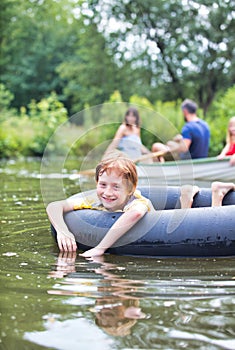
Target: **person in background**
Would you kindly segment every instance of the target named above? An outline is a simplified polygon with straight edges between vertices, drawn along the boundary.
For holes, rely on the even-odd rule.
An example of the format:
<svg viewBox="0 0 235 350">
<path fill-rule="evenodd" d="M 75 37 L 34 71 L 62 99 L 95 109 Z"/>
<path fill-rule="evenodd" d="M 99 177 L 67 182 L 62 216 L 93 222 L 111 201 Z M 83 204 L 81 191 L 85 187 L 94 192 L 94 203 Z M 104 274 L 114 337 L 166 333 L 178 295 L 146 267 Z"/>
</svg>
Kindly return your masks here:
<svg viewBox="0 0 235 350">
<path fill-rule="evenodd" d="M 112 141 L 106 150 L 103 159 L 105 158 L 116 149 L 117 149 L 133 160 L 140 158 L 142 154 L 152 153 L 142 144 L 140 133 L 140 117 L 137 109 L 132 107 L 126 111 L 124 121 L 119 127 Z"/>
<path fill-rule="evenodd" d="M 74 235 L 70 232 L 64 220 L 63 215 L 65 212 L 87 208 L 88 209 L 105 210 L 111 212 L 122 211 L 123 213 L 109 230 L 105 236 L 97 246 L 79 255 L 86 257 L 91 257 L 103 255 L 106 250 L 110 247 L 129 230 L 150 210 L 154 210 L 151 202 L 146 198 L 142 196 L 140 192 L 136 190 L 138 180 L 136 167 L 133 161 L 126 157 L 113 158 L 105 159 L 98 164 L 96 168 L 96 180 L 97 186 L 95 195 L 87 198 L 81 197 L 80 199 L 71 197 L 67 199 L 50 203 L 47 207 L 47 212 L 49 219 L 57 232 L 57 241 L 60 251 L 76 251 L 77 247 Z"/>
<path fill-rule="evenodd" d="M 232 156 L 230 160 L 230 164 L 233 165 L 235 165 L 235 116 L 234 116 L 230 118 L 228 125 L 226 141 L 226 145 L 218 156 L 218 159 L 222 159 L 226 156 Z"/>
<path fill-rule="evenodd" d="M 193 100 L 187 99 L 183 101 L 181 106 L 185 122 L 185 124 L 182 129 L 181 134 L 176 135 L 173 140 L 168 141 L 166 145 L 161 143 L 154 143 L 152 146 L 152 152 L 162 151 L 166 153 L 168 152 L 173 153 L 178 153 L 181 159 L 186 159 L 191 157 L 193 159 L 200 158 L 204 158 L 208 156 L 209 145 L 210 137 L 210 130 L 208 124 L 197 116 L 197 105 Z"/>
</svg>

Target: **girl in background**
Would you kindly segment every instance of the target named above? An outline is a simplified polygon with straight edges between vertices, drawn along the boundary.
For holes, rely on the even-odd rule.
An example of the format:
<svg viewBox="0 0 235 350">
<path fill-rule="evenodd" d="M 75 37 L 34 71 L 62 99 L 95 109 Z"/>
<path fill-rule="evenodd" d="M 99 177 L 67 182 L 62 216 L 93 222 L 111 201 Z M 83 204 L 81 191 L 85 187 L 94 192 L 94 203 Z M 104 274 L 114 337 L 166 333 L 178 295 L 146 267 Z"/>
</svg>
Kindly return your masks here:
<svg viewBox="0 0 235 350">
<path fill-rule="evenodd" d="M 231 165 L 235 165 L 235 116 L 234 116 L 230 118 L 227 131 L 226 144 L 222 151 L 221 152 L 218 156 L 218 159 L 222 159 L 226 156 L 232 156 L 230 162 Z"/>
<path fill-rule="evenodd" d="M 132 107 L 126 111 L 123 123 L 119 127 L 111 143 L 108 147 L 105 153 L 103 158 L 105 158 L 116 149 L 117 149 L 123 153 L 132 160 L 140 158 L 142 154 L 152 153 L 142 144 L 140 133 L 140 117 L 137 109 Z"/>
</svg>

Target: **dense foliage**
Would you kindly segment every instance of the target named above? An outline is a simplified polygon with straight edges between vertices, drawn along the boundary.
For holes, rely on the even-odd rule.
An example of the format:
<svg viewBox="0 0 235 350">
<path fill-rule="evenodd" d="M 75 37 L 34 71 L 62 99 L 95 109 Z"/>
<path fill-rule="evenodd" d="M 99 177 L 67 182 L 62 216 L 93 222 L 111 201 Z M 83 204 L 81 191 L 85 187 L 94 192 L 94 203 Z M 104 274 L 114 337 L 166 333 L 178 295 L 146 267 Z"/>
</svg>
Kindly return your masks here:
<svg viewBox="0 0 235 350">
<path fill-rule="evenodd" d="M 211 154 L 218 154 L 224 142 L 228 117 L 234 114 L 234 84 L 235 80 L 234 51 L 234 14 L 235 0 L 206 1 L 198 0 L 127 0 L 123 1 L 93 0 L 2 0 L 0 4 L 1 16 L 1 48 L 0 65 L 1 75 L 0 98 L 0 157 L 7 157 L 18 155 L 42 155 L 46 144 L 58 126 L 62 124 L 73 114 L 80 112 L 80 117 L 72 121 L 77 124 L 72 127 L 78 133 L 104 121 L 109 124 L 101 130 L 97 129 L 85 139 L 80 139 L 79 145 L 73 144 L 74 152 L 79 155 L 106 139 L 111 139 L 123 117 L 124 109 L 106 109 L 104 102 L 114 103 L 123 102 L 141 106 L 142 134 L 144 142 L 149 148 L 156 139 L 167 140 L 181 127 L 183 122 L 180 107 L 181 100 L 188 97 L 198 101 L 200 108 L 200 116 L 208 120 L 212 131 Z M 164 116 L 164 119 L 153 117 L 151 110 Z M 61 148 L 63 143 L 54 141 L 52 148 Z M 164 127 L 164 120 L 168 120 L 172 126 Z M 71 125 L 65 124 L 65 128 L 71 129 Z"/>
<path fill-rule="evenodd" d="M 70 154 L 82 157 L 100 146 L 100 154 L 105 150 L 123 119 L 124 114 L 129 105 L 138 107 L 141 118 L 141 131 L 143 143 L 150 149 L 153 143 L 157 141 L 165 142 L 173 137 L 176 133 L 180 132 L 181 128 L 184 123 L 181 110 L 181 100 L 164 102 L 156 101 L 153 105 L 148 99 L 135 95 L 131 96 L 129 103 L 123 102 L 119 92 L 115 91 L 106 103 L 91 108 L 87 108 L 82 112 L 74 115 L 68 119 L 68 113 L 63 104 L 58 100 L 58 96 L 54 93 L 38 102 L 32 100 L 28 106 L 20 108 L 20 112 L 10 107 L 10 103 L 13 98 L 12 94 L 2 85 L 0 85 L 1 126 L 0 131 L 0 157 L 31 156 L 42 156 L 46 147 L 53 154 L 62 154 L 69 151 Z M 219 154 L 225 142 L 228 119 L 235 114 L 235 85 L 215 100 L 212 105 L 207 118 L 211 131 L 210 156 Z M 85 119 L 83 126 L 76 125 L 81 116 Z M 197 114 L 203 118 L 203 113 L 200 109 Z"/>
</svg>

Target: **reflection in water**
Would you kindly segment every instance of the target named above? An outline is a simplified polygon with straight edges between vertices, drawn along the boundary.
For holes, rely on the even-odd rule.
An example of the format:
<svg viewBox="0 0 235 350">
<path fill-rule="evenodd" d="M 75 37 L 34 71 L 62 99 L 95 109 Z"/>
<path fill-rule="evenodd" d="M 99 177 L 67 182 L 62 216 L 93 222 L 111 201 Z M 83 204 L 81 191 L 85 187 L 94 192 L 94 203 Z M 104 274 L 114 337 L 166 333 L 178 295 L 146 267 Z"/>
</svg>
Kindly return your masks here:
<svg viewBox="0 0 235 350">
<path fill-rule="evenodd" d="M 96 300 L 96 305 L 94 309 L 96 316 L 96 324 L 101 327 L 108 334 L 116 336 L 125 336 L 130 334 L 131 329 L 138 319 L 142 319 L 146 317 L 139 306 L 139 298 L 127 297 L 125 295 L 126 290 L 132 291 L 136 289 L 135 285 L 136 281 L 128 280 L 128 286 L 126 287 L 122 285 L 123 279 L 110 272 L 118 267 L 114 264 L 104 262 L 104 257 L 100 257 L 98 258 L 93 258 L 93 261 L 102 263 L 101 267 L 95 270 L 96 273 L 102 275 L 104 279 L 103 287 L 102 285 L 98 287 L 99 293 L 101 293 L 101 297 Z"/>
<path fill-rule="evenodd" d="M 95 349 L 112 349 L 115 343 L 110 336 L 119 337 L 125 337 L 130 335 L 132 328 L 139 319 L 147 318 L 147 314 L 143 313 L 139 304 L 139 299 L 134 297 L 126 297 L 125 292 L 129 290 L 132 291 L 136 289 L 136 281 L 135 281 L 127 280 L 127 286 L 122 286 L 123 278 L 115 274 L 114 271 L 119 271 L 123 272 L 123 267 L 119 269 L 118 265 L 111 263 L 105 263 L 104 257 L 94 258 L 87 262 L 82 259 L 83 263 L 76 263 L 76 252 L 66 253 L 59 253 L 59 255 L 54 270 L 49 273 L 50 278 L 62 279 L 56 283 L 52 289 L 48 290 L 48 294 L 54 296 L 62 296 L 62 303 L 81 306 L 83 304 L 88 306 L 89 315 L 84 318 L 84 314 L 79 312 L 71 319 L 58 321 L 58 315 L 53 315 L 49 314 L 44 317 L 44 326 L 47 330 L 40 332 L 25 332 L 24 339 L 43 346 L 52 347 L 65 350 L 75 348 L 79 345 L 79 349 L 88 349 L 90 342 L 96 340 L 92 347 Z M 82 266 L 86 265 L 86 269 L 82 273 Z M 96 319 L 91 324 L 91 316 Z M 72 298 L 64 300 L 67 296 L 72 296 Z M 94 278 L 93 273 L 98 277 Z M 79 271 L 76 272 L 77 267 Z"/>
<path fill-rule="evenodd" d="M 66 279 L 66 285 L 61 285 L 60 289 L 52 290 L 47 291 L 50 294 L 73 295 L 83 295 L 87 297 L 95 297 L 96 301 L 95 306 L 89 310 L 94 313 L 96 317 L 95 323 L 107 333 L 114 336 L 125 336 L 130 334 L 131 329 L 138 319 L 142 319 L 146 317 L 139 306 L 139 298 L 135 297 L 129 297 L 125 294 L 131 293 L 139 287 L 135 286 L 140 282 L 129 280 L 125 280 L 111 272 L 118 269 L 118 266 L 112 263 L 105 262 L 104 257 L 96 257 L 89 260 L 93 263 L 101 265 L 93 270 L 100 277 L 99 282 L 95 288 L 92 282 L 85 280 L 82 281 L 79 274 L 78 274 L 76 279 L 76 273 Z M 75 266 L 76 256 L 76 252 L 67 253 L 65 252 L 59 254 L 56 266 L 56 270 L 51 272 L 49 276 L 60 278 L 72 273 L 76 272 Z"/>
<path fill-rule="evenodd" d="M 225 268 L 219 279 L 214 280 L 208 277 L 211 269 L 215 277 L 216 272 L 217 260 L 199 260 L 195 259 L 181 260 L 132 259 L 127 263 L 129 257 L 121 257 L 105 256 L 84 260 L 76 256 L 76 253 L 60 253 L 54 268 L 49 274 L 50 278 L 56 278 L 56 283 L 47 292 L 53 298 L 51 302 L 59 301 L 64 305 L 77 306 L 77 313 L 73 311 L 65 320 L 63 315 L 49 314 L 44 316 L 46 330 L 41 332 L 25 333 L 25 339 L 38 344 L 63 350 L 74 348 L 79 344 L 79 349 L 89 349 L 89 343 L 95 338 L 94 349 L 127 349 L 180 349 L 186 347 L 193 349 L 208 349 L 213 350 L 234 349 L 235 330 L 234 307 L 235 281 L 233 277 L 228 279 L 228 273 Z M 148 270 L 148 280 L 143 278 L 145 269 Z"/>
</svg>

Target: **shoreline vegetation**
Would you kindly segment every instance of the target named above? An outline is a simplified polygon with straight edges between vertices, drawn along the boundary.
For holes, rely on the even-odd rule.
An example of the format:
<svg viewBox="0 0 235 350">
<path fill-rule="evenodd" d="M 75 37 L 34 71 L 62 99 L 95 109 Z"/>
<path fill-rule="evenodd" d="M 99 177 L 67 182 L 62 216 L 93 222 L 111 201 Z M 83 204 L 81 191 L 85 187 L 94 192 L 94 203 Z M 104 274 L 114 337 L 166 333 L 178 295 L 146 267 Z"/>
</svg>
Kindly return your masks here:
<svg viewBox="0 0 235 350">
<path fill-rule="evenodd" d="M 4 86 L 0 84 L 0 159 L 4 159 L 33 156 L 42 157 L 47 146 L 51 151 L 58 155 L 68 150 L 73 156 L 82 157 L 100 145 L 105 149 L 115 133 L 117 126 L 122 121 L 124 112 L 128 105 L 135 106 L 139 110 L 142 122 L 141 129 L 141 135 L 144 145 L 151 150 L 152 143 L 160 141 L 164 142 L 172 138 L 181 128 L 184 123 L 180 107 L 182 100 L 163 102 L 158 100 L 153 104 L 144 97 L 133 95 L 128 102 L 123 102 L 120 94 L 117 90 L 111 95 L 109 100 L 98 106 L 92 107 L 88 106 L 82 111 L 69 118 L 67 110 L 54 91 L 47 97 L 38 102 L 33 101 L 27 106 L 22 106 L 19 111 L 11 107 L 11 103 L 14 97 Z M 225 143 L 228 119 L 235 115 L 235 85 L 215 98 L 205 117 L 200 109 L 198 115 L 209 123 L 211 133 L 209 156 L 215 156 L 219 154 Z"/>
</svg>

